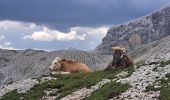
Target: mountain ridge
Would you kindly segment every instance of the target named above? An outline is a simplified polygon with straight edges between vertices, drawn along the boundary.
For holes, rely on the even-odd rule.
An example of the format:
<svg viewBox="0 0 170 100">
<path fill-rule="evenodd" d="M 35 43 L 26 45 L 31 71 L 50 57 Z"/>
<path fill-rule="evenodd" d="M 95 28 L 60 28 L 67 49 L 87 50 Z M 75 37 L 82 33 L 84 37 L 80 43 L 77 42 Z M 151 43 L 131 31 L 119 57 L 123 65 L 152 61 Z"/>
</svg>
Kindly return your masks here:
<svg viewBox="0 0 170 100">
<path fill-rule="evenodd" d="M 108 31 L 106 35 L 103 39 L 101 44 L 96 47 L 95 52 L 98 54 L 104 54 L 108 55 L 111 54 L 111 47 L 114 46 L 119 46 L 126 47 L 128 51 L 131 51 L 137 48 L 141 45 L 146 44 L 153 41 L 161 39 L 164 37 L 167 37 L 165 36 L 170 35 L 170 28 L 169 30 L 170 24 L 170 4 L 169 4 L 164 7 L 154 12 L 142 17 L 135 19 L 131 21 L 125 22 L 125 23 L 112 26 Z"/>
</svg>

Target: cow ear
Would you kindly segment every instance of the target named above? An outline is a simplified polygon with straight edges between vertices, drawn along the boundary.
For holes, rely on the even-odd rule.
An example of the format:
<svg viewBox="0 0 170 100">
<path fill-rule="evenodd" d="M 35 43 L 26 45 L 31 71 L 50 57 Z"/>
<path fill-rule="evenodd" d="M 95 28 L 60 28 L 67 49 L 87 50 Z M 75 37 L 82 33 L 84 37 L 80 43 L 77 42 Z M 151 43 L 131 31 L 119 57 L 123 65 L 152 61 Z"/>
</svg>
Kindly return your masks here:
<svg viewBox="0 0 170 100">
<path fill-rule="evenodd" d="M 122 48 L 122 51 L 125 52 L 126 50 L 126 48 Z"/>
<path fill-rule="evenodd" d="M 115 47 L 112 47 L 112 51 L 114 52 L 115 51 Z"/>
</svg>

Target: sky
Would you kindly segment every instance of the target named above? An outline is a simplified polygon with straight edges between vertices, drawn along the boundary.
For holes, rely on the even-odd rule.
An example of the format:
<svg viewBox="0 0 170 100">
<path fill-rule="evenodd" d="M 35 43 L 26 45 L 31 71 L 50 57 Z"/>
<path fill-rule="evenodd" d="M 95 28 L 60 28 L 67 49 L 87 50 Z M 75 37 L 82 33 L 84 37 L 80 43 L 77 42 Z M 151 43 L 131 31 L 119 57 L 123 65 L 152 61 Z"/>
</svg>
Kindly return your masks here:
<svg viewBox="0 0 170 100">
<path fill-rule="evenodd" d="M 73 48 L 83 50 L 94 50 L 96 46 L 100 44 L 102 40 L 102 38 L 106 35 L 107 31 L 111 26 L 129 21 L 136 18 L 144 16 L 154 11 L 159 9 L 169 3 L 170 3 L 170 0 L 0 0 L 0 48 L 7 49 L 38 49 L 50 51 L 57 50 L 65 49 L 69 49 Z"/>
</svg>

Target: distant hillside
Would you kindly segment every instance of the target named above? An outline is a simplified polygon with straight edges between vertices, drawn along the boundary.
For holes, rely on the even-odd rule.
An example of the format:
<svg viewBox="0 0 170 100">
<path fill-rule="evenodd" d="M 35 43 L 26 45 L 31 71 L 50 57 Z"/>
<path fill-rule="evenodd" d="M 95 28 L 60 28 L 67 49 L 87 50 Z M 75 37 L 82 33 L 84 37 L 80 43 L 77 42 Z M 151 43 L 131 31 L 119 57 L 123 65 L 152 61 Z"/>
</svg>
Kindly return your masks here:
<svg viewBox="0 0 170 100">
<path fill-rule="evenodd" d="M 131 51 L 141 46 L 141 45 L 149 43 L 156 40 L 163 39 L 161 38 L 168 36 L 166 35 L 170 35 L 170 4 L 165 7 L 157 11 L 145 16 L 132 21 L 127 22 L 119 25 L 115 25 L 109 29 L 106 35 L 103 39 L 101 44 L 100 45 L 96 47 L 95 52 L 99 54 L 111 54 L 111 47 L 114 46 L 122 46 L 127 48 L 129 52 L 130 51 Z"/>
</svg>

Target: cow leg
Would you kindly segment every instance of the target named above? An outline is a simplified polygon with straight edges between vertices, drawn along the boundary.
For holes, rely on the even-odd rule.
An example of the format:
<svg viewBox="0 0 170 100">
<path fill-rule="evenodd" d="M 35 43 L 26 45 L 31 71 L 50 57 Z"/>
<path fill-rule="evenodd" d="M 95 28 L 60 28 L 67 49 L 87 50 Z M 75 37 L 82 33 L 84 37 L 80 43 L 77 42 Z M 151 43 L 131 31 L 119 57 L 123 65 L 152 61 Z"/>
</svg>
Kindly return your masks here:
<svg viewBox="0 0 170 100">
<path fill-rule="evenodd" d="M 116 68 L 115 63 L 116 65 L 115 61 L 111 61 L 105 69 L 106 70 L 114 70 Z"/>
<path fill-rule="evenodd" d="M 60 72 L 61 75 L 72 74 L 69 72 Z"/>
</svg>

